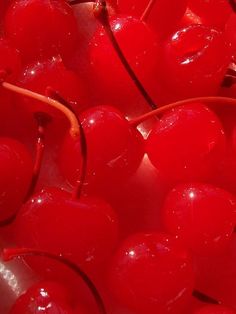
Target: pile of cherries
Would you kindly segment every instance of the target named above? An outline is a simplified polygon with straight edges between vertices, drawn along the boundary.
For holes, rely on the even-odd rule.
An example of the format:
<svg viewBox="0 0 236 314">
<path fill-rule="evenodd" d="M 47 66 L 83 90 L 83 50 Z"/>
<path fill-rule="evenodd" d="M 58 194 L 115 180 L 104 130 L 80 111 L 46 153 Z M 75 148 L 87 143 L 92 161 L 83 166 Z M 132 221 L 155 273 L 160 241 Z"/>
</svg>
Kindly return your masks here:
<svg viewBox="0 0 236 314">
<path fill-rule="evenodd" d="M 236 1 L 228 0 L 97 0 L 90 2 L 80 0 L 0 0 L 0 260 L 0 314 L 236 314 L 236 59 Z"/>
</svg>

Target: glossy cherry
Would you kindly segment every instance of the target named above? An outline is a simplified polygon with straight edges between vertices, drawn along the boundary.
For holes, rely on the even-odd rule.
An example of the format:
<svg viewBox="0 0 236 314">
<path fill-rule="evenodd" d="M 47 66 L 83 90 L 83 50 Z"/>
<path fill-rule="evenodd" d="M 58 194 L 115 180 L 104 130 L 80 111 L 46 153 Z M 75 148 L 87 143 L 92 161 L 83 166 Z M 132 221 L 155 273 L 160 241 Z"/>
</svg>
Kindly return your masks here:
<svg viewBox="0 0 236 314">
<path fill-rule="evenodd" d="M 33 167 L 32 162 L 32 158 L 24 145 L 14 139 L 1 137 L 0 140 L 0 171 L 1 175 L 0 184 L 0 219 L 1 221 L 8 218 L 16 212 L 19 208 L 23 202 L 26 195 L 28 191 L 32 176 Z"/>
<path fill-rule="evenodd" d="M 10 311 L 10 314 L 18 314 L 22 313 L 35 314 L 39 313 L 52 314 L 75 314 L 75 311 L 72 308 L 70 295 L 69 291 L 59 283 L 55 282 L 46 281 L 42 281 L 37 283 L 32 286 L 22 295 L 18 298 L 13 306 Z M 76 312 L 77 314 L 82 314 L 86 313 L 81 310 Z"/>
<path fill-rule="evenodd" d="M 102 298 L 98 290 L 88 275 L 77 265 L 70 260 L 62 256 L 41 250 L 25 248 L 5 248 L 2 253 L 2 257 L 5 262 L 7 262 L 17 258 L 24 259 L 30 256 L 34 258 L 46 258 L 49 262 L 53 262 L 54 267 L 60 266 L 61 272 L 71 273 L 84 284 L 83 287 L 77 282 L 75 286 L 70 281 L 70 286 L 62 279 L 63 275 L 59 271 L 56 278 L 44 280 L 30 286 L 26 292 L 18 298 L 13 307 L 14 310 L 27 309 L 37 313 L 44 310 L 48 313 L 57 314 L 66 311 L 65 313 L 72 313 L 71 309 L 73 308 L 73 313 L 94 313 L 107 314 L 106 308 Z M 85 287 L 88 293 L 89 291 L 89 304 L 86 304 L 88 300 L 84 290 Z M 74 289 L 79 291 L 79 301 L 74 292 Z M 96 306 L 97 311 L 92 306 Z M 93 301 L 91 298 L 92 295 Z"/>
<path fill-rule="evenodd" d="M 186 9 L 187 4 L 187 0 L 170 1 L 172 0 L 158 0 L 150 1 L 144 0 L 140 1 L 130 0 L 127 1 L 123 0 L 117 0 L 117 9 L 118 13 L 123 14 L 128 14 L 134 16 L 138 18 L 144 18 L 145 22 L 155 30 L 159 37 L 163 37 L 174 31 L 177 24 L 183 15 Z M 145 11 L 150 3 L 151 7 L 149 12 L 146 17 Z"/>
<path fill-rule="evenodd" d="M 166 40 L 163 45 L 162 56 L 160 66 L 160 71 L 163 88 L 164 100 L 169 102 L 181 99 L 193 97 L 216 95 L 231 60 L 231 51 L 230 46 L 223 33 L 215 29 L 202 25 L 191 25 L 179 30 Z"/>
<path fill-rule="evenodd" d="M 209 180 L 215 172 L 220 162 L 224 156 L 225 150 L 225 138 L 222 126 L 217 116 L 209 109 L 201 103 L 198 103 L 177 107 L 164 114 L 162 118 L 158 121 L 151 131 L 147 139 L 146 151 L 150 160 L 157 169 L 162 173 L 166 180 L 171 186 L 175 181 L 180 182 L 188 180 Z"/>
<path fill-rule="evenodd" d="M 98 106 L 90 109 L 82 113 L 79 117 L 84 130 L 88 148 L 87 157 L 87 171 L 85 181 L 85 190 L 87 185 L 91 186 L 93 192 L 103 191 L 106 194 L 116 186 L 135 172 L 140 164 L 143 156 L 143 140 L 141 134 L 135 129 L 129 126 L 128 122 L 120 111 L 110 106 Z M 81 147 L 79 138 L 75 139 L 67 135 L 64 141 L 59 160 L 60 167 L 68 180 L 74 185 L 80 172 L 80 167 L 82 156 L 81 151 Z"/>
<path fill-rule="evenodd" d="M 235 223 L 236 203 L 233 195 L 226 191 L 209 184 L 197 183 L 188 183 L 178 185 L 168 193 L 163 209 L 162 208 L 164 226 L 168 232 L 179 237 L 188 247 L 199 254 L 211 255 L 213 253 L 220 253 L 228 247 L 234 230 Z"/>
<path fill-rule="evenodd" d="M 135 108 L 141 105 L 145 106 L 146 102 L 135 85 L 127 71 L 123 65 L 104 27 L 100 26 L 96 31 L 90 43 L 89 50 L 91 69 L 91 73 L 93 81 L 93 89 L 98 101 L 104 103 L 110 103 L 126 112 L 132 112 L 131 108 Z M 143 22 L 133 17 L 124 15 L 126 16 L 114 16 L 109 20 L 110 27 L 125 58 L 132 69 L 148 93 L 156 85 L 157 70 L 156 72 L 159 51 L 158 43 L 154 32 Z M 117 97 L 118 93 L 123 97 Z"/>
<path fill-rule="evenodd" d="M 193 314 L 235 314 L 236 312 L 234 309 L 219 305 L 206 305 L 194 311 Z"/>
<path fill-rule="evenodd" d="M 192 261 L 187 252 L 182 246 L 177 239 L 166 234 L 158 233 L 153 233 L 147 234 L 142 233 L 132 235 L 121 244 L 114 257 L 109 274 L 110 290 L 122 304 L 128 306 L 137 313 L 172 313 L 172 311 L 183 310 L 191 295 L 194 284 L 194 277 Z"/>
<path fill-rule="evenodd" d="M 81 111 L 86 104 L 86 89 L 81 80 L 74 72 L 67 69 L 60 58 L 54 58 L 42 61 L 43 62 L 38 61 L 35 63 L 28 65 L 22 72 L 17 81 L 18 85 L 35 92 L 40 93 L 44 95 L 47 93 L 47 88 L 51 88 L 56 92 L 60 93 L 61 96 L 66 99 L 72 108 L 76 111 Z M 31 112 L 44 112 L 52 116 L 57 116 L 61 114 L 58 111 L 44 104 L 44 103 L 20 96 L 18 96 L 18 100 L 25 110 Z"/>
<path fill-rule="evenodd" d="M 78 32 L 76 19 L 71 8 L 67 2 L 62 0 L 22 0 L 24 1 L 15 0 L 8 9 L 5 18 L 4 27 L 6 35 L 19 50 L 21 53 L 25 61 L 33 60 L 37 60 L 41 58 L 60 54 L 63 58 L 74 51 L 78 37 Z"/>
<path fill-rule="evenodd" d="M 22 207 L 17 216 L 13 229 L 16 239 L 18 245 L 41 249 L 51 252 L 63 254 L 80 265 L 85 270 L 93 271 L 107 259 L 113 250 L 117 240 L 118 232 L 118 224 L 116 215 L 112 209 L 105 201 L 88 198 L 81 198 L 80 200 L 72 199 L 69 193 L 58 189 L 45 189 L 35 195 Z M 29 238 L 29 234 L 35 235 Z"/>
</svg>

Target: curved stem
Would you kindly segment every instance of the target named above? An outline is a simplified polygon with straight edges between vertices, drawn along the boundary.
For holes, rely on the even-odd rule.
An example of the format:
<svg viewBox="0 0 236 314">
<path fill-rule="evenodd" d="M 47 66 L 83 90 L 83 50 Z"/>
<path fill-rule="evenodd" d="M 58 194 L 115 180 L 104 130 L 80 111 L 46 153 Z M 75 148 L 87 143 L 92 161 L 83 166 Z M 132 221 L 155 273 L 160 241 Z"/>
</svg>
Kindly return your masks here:
<svg viewBox="0 0 236 314">
<path fill-rule="evenodd" d="M 37 183 L 41 168 L 45 147 L 45 129 L 48 123 L 50 122 L 51 118 L 44 113 L 36 113 L 35 112 L 34 117 L 36 121 L 38 130 L 37 131 L 37 138 L 35 151 L 36 151 L 35 155 L 35 159 L 32 178 L 29 190 L 25 199 L 25 201 L 26 201 L 31 197 L 34 192 Z"/>
<path fill-rule="evenodd" d="M 126 59 L 126 58 L 112 30 L 110 25 L 106 1 L 99 0 L 95 2 L 94 11 L 95 16 L 99 19 L 105 30 L 111 42 L 111 43 L 115 50 L 120 60 L 133 82 L 148 104 L 152 109 L 156 109 L 157 107 L 156 103 L 154 101 L 148 93 L 138 78 Z"/>
<path fill-rule="evenodd" d="M 20 94 L 47 104 L 52 107 L 55 108 L 61 112 L 66 116 L 70 123 L 70 133 L 73 138 L 76 138 L 79 134 L 79 127 L 77 119 L 74 113 L 66 107 L 59 102 L 55 100 L 35 92 L 29 90 L 24 88 L 19 87 L 10 83 L 4 81 L 4 82 L 1 83 L 4 88 L 9 90 L 18 94 Z"/>
<path fill-rule="evenodd" d="M 51 96 L 54 100 L 55 99 L 71 110 L 75 115 L 79 126 L 80 134 L 80 140 L 81 152 L 82 156 L 80 168 L 81 170 L 80 175 L 72 192 L 72 199 L 78 199 L 81 197 L 82 191 L 86 176 L 87 170 L 87 142 L 84 130 L 81 122 L 79 118 L 78 118 L 70 104 L 56 91 L 54 90 L 50 87 L 48 87 L 46 93 Z"/>
<path fill-rule="evenodd" d="M 235 98 L 223 97 L 218 97 L 214 96 L 216 97 L 203 97 L 191 98 L 172 103 L 161 107 L 155 110 L 149 112 L 143 115 L 136 118 L 130 120 L 129 122 L 131 126 L 135 127 L 137 126 L 148 119 L 149 119 L 155 116 L 163 113 L 168 110 L 170 110 L 176 107 L 187 104 L 194 103 L 202 102 L 207 104 L 211 104 L 230 105 L 236 106 L 236 100 Z"/>
<path fill-rule="evenodd" d="M 155 3 L 157 1 L 155 0 L 149 0 L 148 4 L 143 13 L 141 17 L 140 16 L 140 21 L 147 22 L 147 20 Z"/>
<path fill-rule="evenodd" d="M 8 248 L 3 250 L 2 257 L 4 261 L 9 261 L 15 258 L 21 257 L 19 258 L 30 256 L 39 256 L 44 257 L 55 260 L 56 261 L 63 264 L 72 270 L 76 275 L 80 276 L 90 290 L 95 300 L 98 307 L 99 311 L 100 314 L 107 314 L 104 303 L 96 287 L 92 281 L 86 273 L 77 265 L 71 261 L 67 259 L 61 255 L 57 255 L 49 252 L 45 252 L 37 249 L 19 248 Z"/>
</svg>

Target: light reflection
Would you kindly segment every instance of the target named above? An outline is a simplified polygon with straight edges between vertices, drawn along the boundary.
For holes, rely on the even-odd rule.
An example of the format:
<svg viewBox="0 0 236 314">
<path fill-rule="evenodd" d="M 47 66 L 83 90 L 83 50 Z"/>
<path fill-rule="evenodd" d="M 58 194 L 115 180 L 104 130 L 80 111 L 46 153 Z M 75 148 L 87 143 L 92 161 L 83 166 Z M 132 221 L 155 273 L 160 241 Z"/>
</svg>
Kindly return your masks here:
<svg viewBox="0 0 236 314">
<path fill-rule="evenodd" d="M 195 198 L 195 196 L 194 192 L 190 192 L 189 195 L 190 198 L 193 199 Z"/>
<path fill-rule="evenodd" d="M 135 255 L 135 251 L 131 250 L 130 252 L 129 250 L 129 255 L 130 257 L 134 257 Z"/>
<path fill-rule="evenodd" d="M 1 261 L 0 263 L 0 277 L 3 278 L 6 283 L 17 297 L 21 294 L 21 292 L 20 288 L 19 283 L 16 277 L 12 271 L 6 268 L 6 267 Z"/>
<path fill-rule="evenodd" d="M 116 30 L 120 30 L 121 28 L 121 24 L 120 23 L 116 23 L 114 29 Z"/>
</svg>

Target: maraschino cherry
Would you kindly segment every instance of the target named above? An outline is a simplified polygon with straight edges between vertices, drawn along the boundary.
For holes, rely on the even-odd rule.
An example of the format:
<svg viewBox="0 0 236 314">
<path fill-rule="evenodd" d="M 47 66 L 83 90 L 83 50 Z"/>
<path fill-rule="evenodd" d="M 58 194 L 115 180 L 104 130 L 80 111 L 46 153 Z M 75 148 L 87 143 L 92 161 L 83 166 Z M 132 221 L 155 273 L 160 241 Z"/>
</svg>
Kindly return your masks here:
<svg viewBox="0 0 236 314">
<path fill-rule="evenodd" d="M 58 189 L 45 189 L 36 194 L 22 207 L 17 216 L 12 231 L 15 235 L 17 244 L 37 248 L 56 253 L 69 257 L 86 270 L 93 271 L 107 259 L 113 250 L 117 240 L 118 224 L 116 215 L 112 209 L 105 201 L 88 198 L 73 199 L 69 193 Z M 33 233 L 35 237 L 28 237 Z"/>
<path fill-rule="evenodd" d="M 131 112 L 129 107 L 135 105 L 134 100 L 136 104 L 148 102 L 151 107 L 155 108 L 156 106 L 149 94 L 156 84 L 156 79 L 158 74 L 156 70 L 159 53 L 159 45 L 155 33 L 143 22 L 131 16 L 123 15 L 125 16 L 114 16 L 110 19 L 105 19 L 100 27 L 95 33 L 90 43 L 90 60 L 92 75 L 93 75 L 95 92 L 100 94 L 102 103 L 111 103 L 126 112 Z M 117 98 L 117 92 L 122 93 L 122 98 Z M 132 77 L 129 75 L 132 70 Z"/>
<path fill-rule="evenodd" d="M 69 305 L 70 297 L 69 299 L 69 294 L 63 286 L 58 283 L 54 282 L 40 281 L 42 282 L 37 283 L 29 288 L 25 293 L 18 298 L 13 306 L 10 311 L 10 314 L 18 314 L 22 313 L 35 314 L 39 313 L 52 314 L 60 313 L 61 314 L 70 314 L 75 313 Z M 78 312 L 78 314 L 85 314 L 82 312 Z M 68 294 L 66 297 L 66 293 Z"/>
<path fill-rule="evenodd" d="M 177 181 L 190 180 L 205 180 L 210 178 L 215 172 L 220 161 L 224 157 L 225 149 L 225 138 L 222 126 L 217 116 L 209 109 L 204 104 L 198 103 L 175 108 L 168 112 L 158 121 L 151 131 L 147 139 L 146 151 L 153 165 L 162 172 L 166 179 L 170 184 Z"/>
<path fill-rule="evenodd" d="M 89 191 L 99 195 L 101 193 L 106 195 L 120 183 L 124 180 L 132 175 L 137 169 L 141 162 L 143 155 L 143 139 L 141 135 L 136 129 L 132 128 L 124 117 L 122 113 L 113 107 L 109 106 L 96 106 L 80 114 L 80 118 L 85 135 L 87 143 L 88 152 L 87 157 L 87 172 L 85 180 L 85 191 L 87 185 Z M 82 158 L 80 140 L 67 135 L 64 141 L 60 155 L 60 166 L 66 178 L 74 185 L 80 172 L 80 166 Z"/>
<path fill-rule="evenodd" d="M 164 226 L 168 232 L 178 237 L 191 249 L 196 253 L 204 255 L 210 255 L 216 253 L 220 253 L 228 247 L 234 230 L 235 223 L 236 203 L 233 195 L 226 191 L 209 184 L 197 183 L 187 183 L 178 185 L 168 193 L 163 209 L 162 208 Z"/>
<path fill-rule="evenodd" d="M 162 47 L 162 54 L 159 73 L 163 84 L 163 99 L 168 102 L 190 97 L 207 96 L 216 95 L 231 60 L 231 50 L 230 45 L 225 38 L 225 34 L 215 29 L 202 25 L 191 25 L 179 30 L 166 40 Z"/>
<path fill-rule="evenodd" d="M 60 0 L 56 1 L 46 0 L 22 0 L 24 1 L 15 0 L 11 4 L 6 13 L 4 24 L 4 28 L 6 35 L 19 50 L 22 56 L 25 61 L 33 60 L 52 56 L 59 53 L 62 57 L 66 57 L 72 53 L 78 40 L 78 29 L 76 19 L 71 8 L 66 1 Z"/>
<path fill-rule="evenodd" d="M 173 237 L 166 234 L 158 233 L 152 233 L 148 234 L 142 233 L 132 235 L 121 244 L 114 257 L 109 274 L 110 292 L 123 304 L 133 309 L 135 313 L 175 313 L 179 310 L 182 313 L 191 296 L 194 285 L 194 274 L 192 262 L 190 256 L 179 241 Z"/>
<path fill-rule="evenodd" d="M 42 94 L 47 94 L 47 88 L 50 88 L 59 93 L 64 98 L 65 98 L 72 108 L 77 112 L 81 112 L 88 103 L 86 92 L 86 88 L 76 73 L 67 69 L 64 65 L 60 57 L 53 57 L 50 59 L 36 62 L 31 64 L 24 68 L 17 80 L 17 84 L 22 87 Z M 36 112 L 45 112 L 53 117 L 60 116 L 60 112 L 38 101 L 34 101 L 27 97 L 23 97 L 21 95 L 16 99 L 24 108 L 24 110 L 35 113 Z"/>
<path fill-rule="evenodd" d="M 150 27 L 154 29 L 158 36 L 162 38 L 174 31 L 177 24 L 183 15 L 186 9 L 187 4 L 187 0 L 170 1 L 172 0 L 149 0 L 149 2 L 146 0 L 139 1 L 131 0 L 126 1 L 124 0 L 117 0 L 117 12 L 120 14 L 128 14 L 140 18 L 147 23 Z"/>
<path fill-rule="evenodd" d="M 75 299 L 75 293 L 72 288 L 76 288 L 79 290 L 78 287 L 68 287 L 63 285 L 59 280 L 60 276 L 59 276 L 57 281 L 53 280 L 42 280 L 30 286 L 27 291 L 18 298 L 14 304 L 10 312 L 12 314 L 24 313 L 35 314 L 39 313 L 52 314 L 85 314 L 92 313 L 87 311 L 86 306 L 82 300 Z M 95 285 L 84 271 L 78 266 L 69 260 L 62 256 L 36 249 L 16 248 L 4 249 L 2 254 L 4 261 L 9 261 L 15 258 L 24 258 L 28 256 L 43 257 L 65 267 L 82 280 L 87 287 L 87 289 L 90 293 L 90 299 L 93 298 L 90 303 L 95 302 L 97 313 L 102 314 L 107 314 L 105 306 L 100 294 Z"/>
</svg>

